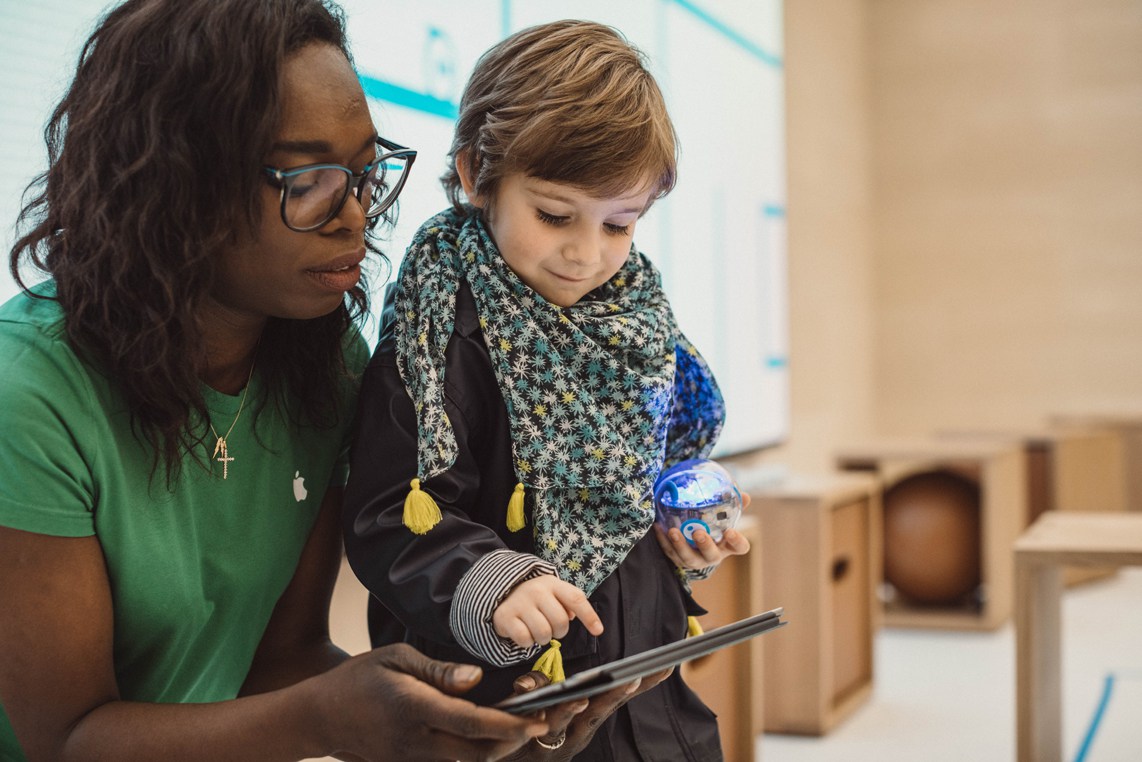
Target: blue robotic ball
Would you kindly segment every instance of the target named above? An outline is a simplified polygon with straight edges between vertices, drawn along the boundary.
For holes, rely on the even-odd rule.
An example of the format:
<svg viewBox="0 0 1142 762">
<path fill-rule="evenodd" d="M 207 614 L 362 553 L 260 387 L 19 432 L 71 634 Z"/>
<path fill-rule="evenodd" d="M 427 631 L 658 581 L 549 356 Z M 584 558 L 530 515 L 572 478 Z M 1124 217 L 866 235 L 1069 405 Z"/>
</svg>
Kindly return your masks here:
<svg viewBox="0 0 1142 762">
<path fill-rule="evenodd" d="M 706 459 L 691 459 L 679 463 L 662 472 L 654 485 L 654 500 L 657 523 L 665 529 L 678 528 L 691 546 L 696 546 L 692 534 L 698 529 L 704 529 L 715 542 L 720 541 L 725 530 L 735 527 L 742 513 L 742 498 L 729 473 L 716 462 Z"/>
</svg>

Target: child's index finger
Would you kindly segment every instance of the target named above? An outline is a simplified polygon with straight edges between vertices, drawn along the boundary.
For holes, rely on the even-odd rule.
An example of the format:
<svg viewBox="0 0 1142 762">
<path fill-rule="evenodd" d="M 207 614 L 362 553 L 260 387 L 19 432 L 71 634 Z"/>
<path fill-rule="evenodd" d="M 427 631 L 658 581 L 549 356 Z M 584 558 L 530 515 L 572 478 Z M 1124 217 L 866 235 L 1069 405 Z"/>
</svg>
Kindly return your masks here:
<svg viewBox="0 0 1142 762">
<path fill-rule="evenodd" d="M 578 618 L 586 629 L 593 635 L 597 636 L 602 634 L 604 628 L 601 620 L 582 591 L 570 585 L 556 589 L 556 596 L 560 603 L 573 618 Z"/>
</svg>

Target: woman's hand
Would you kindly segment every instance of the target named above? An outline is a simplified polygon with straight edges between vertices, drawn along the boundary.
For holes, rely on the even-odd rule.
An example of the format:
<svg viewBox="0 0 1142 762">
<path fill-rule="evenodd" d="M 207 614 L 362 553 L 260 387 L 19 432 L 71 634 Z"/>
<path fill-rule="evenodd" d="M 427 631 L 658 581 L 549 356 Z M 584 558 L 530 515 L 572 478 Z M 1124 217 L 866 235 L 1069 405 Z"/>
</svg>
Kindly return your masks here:
<svg viewBox="0 0 1142 762">
<path fill-rule="evenodd" d="M 294 684 L 227 701 L 181 704 L 124 701 L 119 695 L 112 658 L 114 639 L 114 607 L 105 558 L 96 537 L 63 538 L 0 527 L 0 653 L 19 655 L 0 668 L 0 693 L 16 736 L 29 759 L 199 760 L 206 759 L 300 759 L 348 753 L 359 759 L 440 760 L 498 760 L 551 730 L 541 718 L 518 717 L 455 697 L 477 684 L 480 670 L 434 661 L 403 644 L 370 651 Z"/>
<path fill-rule="evenodd" d="M 553 733 L 551 724 L 540 717 L 519 717 L 494 709 L 478 706 L 455 696 L 470 690 L 482 677 L 479 667 L 435 661 L 402 643 L 365 653 L 308 682 L 318 691 L 315 707 L 326 719 L 326 734 L 334 754 L 371 759 L 432 760 L 498 760 L 517 749 L 533 746 L 532 738 Z M 567 724 L 563 714 L 558 714 L 561 723 Z"/>
<path fill-rule="evenodd" d="M 579 699 L 551 707 L 546 710 L 546 721 L 549 726 L 548 732 L 531 741 L 505 759 L 514 762 L 537 760 L 544 762 L 564 762 L 571 759 L 588 745 L 601 724 L 616 710 L 634 697 L 651 689 L 667 678 L 672 673 L 673 667 L 625 685 L 619 686 L 589 699 Z M 547 685 L 549 680 L 539 672 L 530 672 L 515 680 L 516 693 L 523 693 Z"/>
<path fill-rule="evenodd" d="M 658 542 L 664 553 L 675 565 L 683 569 L 694 570 L 704 569 L 720 564 L 726 557 L 747 554 L 750 549 L 750 543 L 742 534 L 733 529 L 726 530 L 723 534 L 721 541 L 715 543 L 706 531 L 697 528 L 691 535 L 695 545 L 691 546 L 679 529 L 673 528 L 666 532 L 656 523 L 654 529 Z M 742 493 L 743 509 L 750 504 L 750 496 L 746 493 Z"/>
<path fill-rule="evenodd" d="M 576 587 L 552 575 L 544 575 L 523 582 L 516 586 L 493 613 L 493 623 L 496 633 L 501 637 L 510 639 L 523 649 L 547 643 L 553 638 L 560 638 L 567 634 L 571 619 L 579 618 L 584 627 L 594 636 L 602 635 L 603 625 L 584 593 Z"/>
</svg>

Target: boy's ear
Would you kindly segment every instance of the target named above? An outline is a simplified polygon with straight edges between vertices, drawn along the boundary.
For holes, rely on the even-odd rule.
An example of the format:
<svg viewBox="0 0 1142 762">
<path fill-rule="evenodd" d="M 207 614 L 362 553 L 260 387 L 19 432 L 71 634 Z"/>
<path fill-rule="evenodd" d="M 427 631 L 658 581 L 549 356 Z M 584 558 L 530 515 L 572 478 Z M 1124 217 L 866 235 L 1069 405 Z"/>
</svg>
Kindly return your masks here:
<svg viewBox="0 0 1142 762">
<path fill-rule="evenodd" d="M 455 168 L 460 180 L 462 188 L 470 203 L 477 207 L 484 207 L 483 199 L 478 196 L 474 190 L 474 184 L 475 178 L 469 160 L 469 153 L 466 151 L 461 151 L 457 153 L 455 160 Z"/>
</svg>

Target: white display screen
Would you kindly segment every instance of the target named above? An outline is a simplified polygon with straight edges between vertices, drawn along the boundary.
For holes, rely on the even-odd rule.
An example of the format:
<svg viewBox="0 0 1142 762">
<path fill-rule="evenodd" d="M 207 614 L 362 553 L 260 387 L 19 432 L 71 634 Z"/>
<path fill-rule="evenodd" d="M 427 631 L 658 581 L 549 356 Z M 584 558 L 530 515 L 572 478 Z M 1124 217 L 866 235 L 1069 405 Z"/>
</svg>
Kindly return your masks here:
<svg viewBox="0 0 1142 762">
<path fill-rule="evenodd" d="M 385 249 L 394 266 L 419 223 L 448 205 L 440 183 L 460 93 L 478 55 L 515 29 L 570 16 L 612 24 L 645 53 L 665 95 L 681 144 L 678 186 L 639 223 L 635 242 L 659 267 L 681 328 L 708 359 L 725 393 L 728 420 L 716 454 L 736 453 L 783 442 L 789 428 L 785 186 L 784 82 L 781 0 L 579 0 L 572 5 L 554 0 L 445 0 L 415 3 L 368 0 L 345 0 L 352 51 L 381 134 L 420 153 L 400 202 L 400 218 Z M 42 134 L 50 112 L 68 85 L 81 45 L 108 4 L 97 0 L 0 0 L 0 198 L 6 253 L 12 246 L 21 193 L 47 161 Z M 6 270 L 0 278 L 0 301 L 17 292 Z"/>
</svg>

